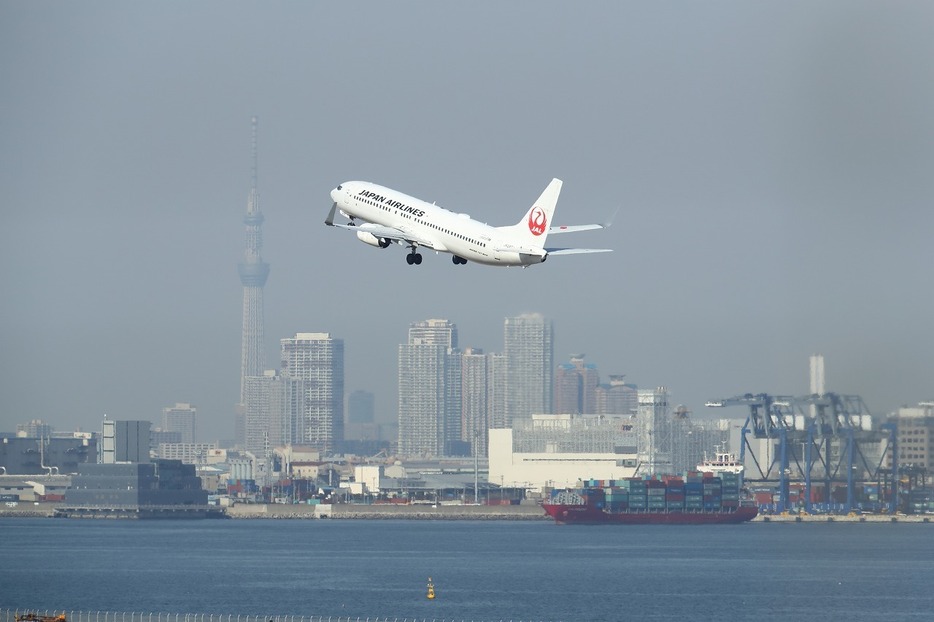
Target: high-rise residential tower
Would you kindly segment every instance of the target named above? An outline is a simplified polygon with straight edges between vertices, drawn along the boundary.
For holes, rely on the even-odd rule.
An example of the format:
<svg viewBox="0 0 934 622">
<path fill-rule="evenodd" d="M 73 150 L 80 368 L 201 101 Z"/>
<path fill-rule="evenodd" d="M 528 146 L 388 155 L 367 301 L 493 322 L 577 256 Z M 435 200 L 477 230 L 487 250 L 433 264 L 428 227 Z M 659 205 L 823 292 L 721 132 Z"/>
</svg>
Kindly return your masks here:
<svg viewBox="0 0 934 622">
<path fill-rule="evenodd" d="M 488 353 L 487 358 L 487 401 L 489 428 L 500 429 L 506 427 L 506 355 L 502 353 Z"/>
<path fill-rule="evenodd" d="M 489 420 L 490 416 L 489 401 L 489 361 L 490 357 L 477 348 L 466 348 L 462 356 L 462 405 L 461 439 L 472 445 L 472 454 L 476 452 L 478 456 L 487 456 Z"/>
<path fill-rule="evenodd" d="M 289 385 L 301 391 L 301 395 L 286 402 L 298 404 L 295 427 L 296 433 L 293 442 L 315 447 L 325 454 L 332 453 L 344 439 L 344 341 L 333 337 L 328 333 L 297 333 L 294 337 L 281 340 L 281 373 L 294 382 Z"/>
<path fill-rule="evenodd" d="M 635 415 L 638 411 L 639 402 L 637 393 L 639 389 L 635 384 L 625 383 L 625 375 L 609 375 L 609 383 L 598 385 L 595 390 L 596 406 L 596 414 L 605 415 L 619 414 L 624 415 Z"/>
<path fill-rule="evenodd" d="M 599 374 L 595 365 L 584 361 L 585 354 L 573 354 L 569 363 L 563 363 L 558 366 L 555 372 L 555 385 L 554 408 L 556 414 L 596 414 L 596 389 L 599 383 Z"/>
<path fill-rule="evenodd" d="M 504 326 L 505 382 L 505 427 L 510 427 L 514 419 L 528 417 L 532 414 L 549 414 L 553 412 L 553 384 L 554 356 L 553 352 L 554 334 L 552 321 L 537 313 L 506 318 Z"/>
<path fill-rule="evenodd" d="M 297 427 L 302 418 L 304 403 L 304 381 L 295 380 L 275 370 L 266 370 L 262 376 L 251 376 L 246 379 L 246 393 L 244 405 L 245 421 L 245 439 L 240 446 L 258 456 L 270 456 L 275 447 L 302 442 Z"/>
<path fill-rule="evenodd" d="M 162 426 L 162 430 L 166 432 L 179 432 L 179 443 L 195 443 L 196 417 L 197 409 L 189 403 L 177 403 L 172 407 L 163 408 Z"/>
<path fill-rule="evenodd" d="M 437 457 L 457 453 L 454 448 L 460 442 L 462 402 L 461 356 L 457 349 L 457 326 L 445 319 L 432 319 L 411 324 L 407 343 L 399 345 L 398 362 L 398 388 L 399 454 L 407 456 Z"/>
<path fill-rule="evenodd" d="M 246 400 L 246 377 L 262 376 L 265 370 L 263 289 L 269 274 L 269 264 L 262 260 L 262 226 L 264 218 L 260 209 L 257 185 L 257 128 L 258 120 L 255 115 L 252 119 L 252 169 L 251 174 L 252 184 L 244 220 L 246 235 L 246 243 L 243 261 L 239 265 L 239 274 L 243 289 L 241 348 L 241 372 L 240 397 L 237 415 L 236 432 L 238 442 L 243 443 L 245 434 L 244 425 L 244 404 Z"/>
</svg>

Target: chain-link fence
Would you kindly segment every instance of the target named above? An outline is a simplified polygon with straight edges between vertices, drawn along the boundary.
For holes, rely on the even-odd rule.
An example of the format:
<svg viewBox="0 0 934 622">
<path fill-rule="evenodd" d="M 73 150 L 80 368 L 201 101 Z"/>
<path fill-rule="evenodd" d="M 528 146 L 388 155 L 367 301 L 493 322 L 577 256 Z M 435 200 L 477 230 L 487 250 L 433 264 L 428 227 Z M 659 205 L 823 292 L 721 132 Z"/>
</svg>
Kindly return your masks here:
<svg viewBox="0 0 934 622">
<path fill-rule="evenodd" d="M 260 615 L 206 614 L 176 613 L 119 612 L 95 611 L 87 612 L 65 611 L 0 609 L 0 622 L 474 622 L 462 620 L 427 618 L 330 616 Z M 523 622 L 501 620 L 498 622 Z"/>
</svg>

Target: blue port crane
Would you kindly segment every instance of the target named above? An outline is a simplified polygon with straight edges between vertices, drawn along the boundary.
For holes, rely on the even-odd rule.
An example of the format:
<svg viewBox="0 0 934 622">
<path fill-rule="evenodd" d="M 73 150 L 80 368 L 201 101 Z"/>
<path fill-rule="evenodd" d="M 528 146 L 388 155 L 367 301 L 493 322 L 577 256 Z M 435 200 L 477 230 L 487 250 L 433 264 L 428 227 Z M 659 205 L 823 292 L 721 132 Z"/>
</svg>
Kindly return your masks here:
<svg viewBox="0 0 934 622">
<path fill-rule="evenodd" d="M 777 465 L 779 489 L 779 500 L 777 506 L 779 513 L 789 508 L 789 478 L 790 474 L 788 445 L 790 437 L 801 436 L 794 426 L 793 398 L 762 393 L 755 394 L 747 393 L 742 395 L 708 401 L 705 406 L 720 408 L 740 405 L 749 408 L 749 414 L 742 429 L 742 442 L 740 450 L 740 462 L 745 463 L 747 448 L 761 476 L 760 481 L 773 481 L 772 472 Z M 771 459 L 764 469 L 748 439 L 750 430 L 755 438 L 777 439 L 779 443 L 779 453 Z M 777 458 L 779 465 L 775 464 Z"/>
<path fill-rule="evenodd" d="M 815 454 L 824 471 L 826 489 L 829 490 L 833 481 L 841 479 L 840 472 L 844 468 L 846 472 L 847 495 L 845 506 L 847 513 L 854 508 L 855 477 L 858 471 L 868 474 L 870 478 L 879 480 L 883 474 L 882 465 L 891 450 L 892 466 L 889 481 L 893 483 L 889 493 L 889 510 L 894 513 L 897 502 L 897 479 L 898 467 L 896 447 L 897 431 L 895 424 L 884 424 L 874 431 L 868 424 L 872 420 L 869 411 L 860 396 L 826 393 L 796 398 L 796 405 L 808 407 L 808 436 L 806 450 Z M 884 438 L 888 441 L 877 465 L 870 464 L 862 450 L 863 444 L 879 444 Z M 812 468 L 816 461 L 808 458 L 806 471 L 807 511 L 811 510 L 810 492 Z M 845 450 L 838 461 L 833 462 L 831 452 L 832 439 L 840 439 L 840 443 L 845 445 Z"/>
<path fill-rule="evenodd" d="M 780 512 L 789 509 L 789 481 L 792 474 L 790 465 L 793 460 L 804 481 L 806 511 L 812 512 L 812 476 L 817 465 L 822 469 L 825 489 L 829 495 L 834 481 L 845 481 L 847 494 L 843 512 L 851 512 L 856 506 L 854 495 L 857 472 L 865 473 L 871 481 L 878 481 L 883 495 L 883 465 L 888 452 L 892 452 L 892 474 L 886 474 L 892 483 L 888 491 L 890 511 L 894 513 L 897 501 L 897 475 L 896 430 L 894 424 L 885 424 L 874 430 L 867 425 L 872 416 L 859 396 L 830 393 L 801 396 L 777 396 L 764 393 L 748 394 L 708 401 L 707 407 L 747 406 L 749 414 L 743 427 L 740 458 L 743 462 L 748 448 L 761 477 L 759 481 L 774 481 L 773 469 L 777 470 L 779 497 L 776 509 Z M 748 440 L 750 431 L 756 439 L 775 439 L 778 445 L 778 452 L 764 469 Z M 861 448 L 866 443 L 879 443 L 884 439 L 888 440 L 877 465 L 870 464 Z M 833 460 L 832 444 L 846 448 Z M 799 448 L 803 445 L 803 466 L 800 461 L 802 457 Z"/>
</svg>

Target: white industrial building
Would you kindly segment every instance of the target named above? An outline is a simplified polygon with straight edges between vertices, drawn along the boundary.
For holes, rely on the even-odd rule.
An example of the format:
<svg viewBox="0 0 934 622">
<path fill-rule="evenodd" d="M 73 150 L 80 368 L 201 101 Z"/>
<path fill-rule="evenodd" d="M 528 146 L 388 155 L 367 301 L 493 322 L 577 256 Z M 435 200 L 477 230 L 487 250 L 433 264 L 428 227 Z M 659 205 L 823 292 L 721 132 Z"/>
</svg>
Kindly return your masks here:
<svg viewBox="0 0 934 622">
<path fill-rule="evenodd" d="M 507 487 L 521 487 L 536 491 L 551 487 L 556 488 L 574 487 L 581 479 L 623 479 L 634 475 L 638 465 L 638 437 L 632 417 L 627 415 L 551 415 L 539 414 L 527 419 L 516 419 L 511 428 L 489 430 L 489 483 Z"/>
<path fill-rule="evenodd" d="M 158 458 L 178 460 L 186 464 L 198 465 L 207 463 L 207 457 L 210 452 L 217 449 L 216 443 L 160 443 L 155 451 Z"/>
<path fill-rule="evenodd" d="M 537 415 L 515 421 L 512 428 L 490 430 L 489 483 L 498 486 L 524 488 L 534 491 L 550 488 L 575 487 L 581 479 L 618 479 L 655 474 L 677 473 L 695 468 L 708 452 L 712 456 L 715 450 L 729 451 L 739 447 L 739 422 L 727 420 L 693 422 L 678 417 L 673 424 L 666 408 L 659 408 L 659 395 L 665 395 L 662 391 L 639 392 L 644 403 L 636 415 Z"/>
</svg>

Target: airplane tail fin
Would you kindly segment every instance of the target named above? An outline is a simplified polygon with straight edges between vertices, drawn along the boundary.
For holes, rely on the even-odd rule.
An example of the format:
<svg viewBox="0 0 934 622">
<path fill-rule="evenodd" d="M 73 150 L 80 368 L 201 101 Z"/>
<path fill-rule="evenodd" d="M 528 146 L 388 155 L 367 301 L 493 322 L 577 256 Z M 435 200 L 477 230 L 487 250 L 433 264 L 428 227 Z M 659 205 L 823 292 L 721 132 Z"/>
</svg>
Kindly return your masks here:
<svg viewBox="0 0 934 622">
<path fill-rule="evenodd" d="M 543 248 L 545 244 L 563 182 L 555 177 L 549 184 L 538 199 L 518 223 L 509 228 L 515 240 L 525 246 L 536 248 Z"/>
</svg>

